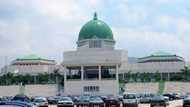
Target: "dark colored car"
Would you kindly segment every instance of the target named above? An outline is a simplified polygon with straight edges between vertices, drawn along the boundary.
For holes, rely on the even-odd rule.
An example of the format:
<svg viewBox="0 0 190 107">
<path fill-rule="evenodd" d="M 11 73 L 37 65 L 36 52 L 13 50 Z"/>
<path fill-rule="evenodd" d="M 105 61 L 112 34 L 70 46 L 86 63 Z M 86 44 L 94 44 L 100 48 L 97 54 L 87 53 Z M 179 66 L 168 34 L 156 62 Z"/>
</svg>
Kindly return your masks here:
<svg viewBox="0 0 190 107">
<path fill-rule="evenodd" d="M 106 107 L 112 107 L 110 106 L 120 107 L 120 102 L 118 98 L 111 96 L 109 96 L 105 101 L 105 103 Z"/>
<path fill-rule="evenodd" d="M 173 94 L 165 93 L 167 94 L 163 94 L 163 96 L 166 96 L 170 99 L 168 100 L 173 100 L 177 99 L 175 95 Z"/>
<path fill-rule="evenodd" d="M 167 107 L 165 106 L 169 105 L 169 103 L 167 99 L 163 96 L 161 95 L 157 95 L 153 97 L 152 98 L 150 102 L 151 107 L 159 106 L 163 107 Z"/>
<path fill-rule="evenodd" d="M 14 96 L 12 100 L 15 101 L 21 101 L 26 102 L 30 102 L 30 98 L 25 95 L 17 95 L 15 96 Z"/>
<path fill-rule="evenodd" d="M 79 96 L 69 96 L 75 104 L 77 102 L 79 101 Z"/>
<path fill-rule="evenodd" d="M 19 101 L 1 101 L 0 103 L 0 107 L 35 107 L 33 104 L 25 102 Z"/>
<path fill-rule="evenodd" d="M 96 96 L 92 96 L 91 98 L 90 96 L 89 107 L 104 107 L 104 102 L 100 97 Z"/>
<path fill-rule="evenodd" d="M 185 107 L 190 106 L 190 95 L 188 95 L 184 98 L 183 103 L 183 107 Z"/>
<path fill-rule="evenodd" d="M 83 106 L 89 107 L 90 100 L 90 96 L 80 96 L 78 102 L 77 100 L 76 105 L 77 107 L 81 106 L 85 107 Z"/>
<path fill-rule="evenodd" d="M 103 101 L 105 102 L 108 97 L 106 96 L 100 96 Z"/>
<path fill-rule="evenodd" d="M 59 96 L 50 96 L 52 97 L 48 97 L 47 100 L 49 104 L 57 104 L 57 103 L 60 98 Z"/>
</svg>

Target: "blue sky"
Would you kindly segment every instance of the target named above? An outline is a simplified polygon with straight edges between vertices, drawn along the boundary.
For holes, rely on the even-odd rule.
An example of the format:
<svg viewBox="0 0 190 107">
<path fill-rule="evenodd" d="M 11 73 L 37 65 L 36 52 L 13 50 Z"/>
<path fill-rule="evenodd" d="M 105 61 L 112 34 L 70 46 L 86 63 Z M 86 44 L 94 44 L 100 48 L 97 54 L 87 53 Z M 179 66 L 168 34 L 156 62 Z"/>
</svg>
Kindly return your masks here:
<svg viewBox="0 0 190 107">
<path fill-rule="evenodd" d="M 116 48 L 128 50 L 129 56 L 138 57 L 145 56 L 158 51 L 163 51 L 176 54 L 182 56 L 188 61 L 190 60 L 190 0 L 80 0 L 82 1 L 76 0 L 1 0 L 0 3 L 0 66 L 5 65 L 5 56 L 8 62 L 14 59 L 14 58 L 30 54 L 35 54 L 60 61 L 62 61 L 62 55 L 64 51 L 76 49 L 76 43 L 80 29 L 87 21 L 91 20 L 95 11 L 98 13 L 98 18 L 108 24 L 112 29 L 116 43 Z"/>
</svg>

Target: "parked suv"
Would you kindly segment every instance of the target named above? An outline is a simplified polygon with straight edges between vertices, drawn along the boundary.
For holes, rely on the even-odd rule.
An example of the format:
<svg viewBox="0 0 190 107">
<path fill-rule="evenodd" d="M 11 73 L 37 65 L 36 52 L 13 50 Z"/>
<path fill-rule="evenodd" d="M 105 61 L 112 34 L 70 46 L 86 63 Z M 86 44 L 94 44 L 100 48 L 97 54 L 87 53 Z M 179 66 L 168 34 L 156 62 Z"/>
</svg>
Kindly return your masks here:
<svg viewBox="0 0 190 107">
<path fill-rule="evenodd" d="M 190 95 L 188 95 L 184 98 L 183 103 L 183 107 L 190 106 Z"/>
<path fill-rule="evenodd" d="M 127 93 L 129 94 L 124 94 L 123 99 L 123 107 L 138 107 L 139 100 L 137 99 L 137 95 L 132 93 Z"/>
<path fill-rule="evenodd" d="M 151 107 L 159 106 L 163 107 L 167 107 L 165 106 L 169 105 L 169 98 L 167 97 L 166 99 L 166 96 L 158 95 L 154 96 L 151 100 Z"/>
</svg>

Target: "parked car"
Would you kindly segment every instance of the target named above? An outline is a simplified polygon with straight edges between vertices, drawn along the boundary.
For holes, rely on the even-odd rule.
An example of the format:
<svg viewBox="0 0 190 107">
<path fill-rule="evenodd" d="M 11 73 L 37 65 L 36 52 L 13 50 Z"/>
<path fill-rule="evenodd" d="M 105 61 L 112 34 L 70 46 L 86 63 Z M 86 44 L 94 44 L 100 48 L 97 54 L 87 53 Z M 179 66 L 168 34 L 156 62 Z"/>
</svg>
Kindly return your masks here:
<svg viewBox="0 0 190 107">
<path fill-rule="evenodd" d="M 173 96 L 175 96 L 175 99 L 181 99 L 181 94 L 179 93 L 173 93 Z"/>
<path fill-rule="evenodd" d="M 176 98 L 176 96 L 172 94 L 168 93 L 164 94 L 163 95 L 163 96 L 167 96 L 171 102 L 172 99 L 173 100 L 177 99 Z"/>
<path fill-rule="evenodd" d="M 74 107 L 74 103 L 70 97 L 61 97 L 58 102 L 57 105 L 57 107 Z"/>
<path fill-rule="evenodd" d="M 35 105 L 38 107 L 48 107 L 48 102 L 46 98 L 44 97 L 34 97 L 33 104 L 34 102 L 34 106 Z"/>
<path fill-rule="evenodd" d="M 161 95 L 157 95 L 153 97 L 152 98 L 150 103 L 151 107 L 159 106 L 166 107 L 168 104 L 169 106 L 169 100 L 165 97 Z"/>
<path fill-rule="evenodd" d="M 0 107 L 35 107 L 33 104 L 21 101 L 1 101 L 0 103 Z"/>
<path fill-rule="evenodd" d="M 100 97 L 96 96 L 92 96 L 91 98 L 90 96 L 89 107 L 104 107 L 104 102 Z"/>
<path fill-rule="evenodd" d="M 60 98 L 60 96 L 52 96 L 47 98 L 48 104 L 57 104 L 57 103 Z"/>
<path fill-rule="evenodd" d="M 105 102 L 108 97 L 106 96 L 100 96 L 103 101 Z"/>
<path fill-rule="evenodd" d="M 12 100 L 15 101 L 21 101 L 26 102 L 30 102 L 30 98 L 28 96 L 24 95 L 17 94 L 19 95 L 14 96 Z"/>
<path fill-rule="evenodd" d="M 70 96 L 70 97 L 74 103 L 78 102 L 79 100 L 79 96 Z"/>
<path fill-rule="evenodd" d="M 146 94 L 142 94 L 140 98 L 140 103 L 150 103 L 150 102 L 152 98 L 153 96 L 154 98 L 154 94 L 148 93 L 144 93 Z"/>
<path fill-rule="evenodd" d="M 77 107 L 82 106 L 89 106 L 90 98 L 90 96 L 80 96 L 78 102 L 77 100 L 76 105 Z"/>
<path fill-rule="evenodd" d="M 4 99 L 1 95 L 0 97 L 0 101 L 4 101 Z"/>
<path fill-rule="evenodd" d="M 108 96 L 107 100 L 106 98 L 105 101 L 105 106 L 108 107 L 112 106 L 119 107 L 120 107 L 120 102 L 118 98 L 112 96 Z"/>
<path fill-rule="evenodd" d="M 119 95 L 118 98 L 120 101 L 123 101 L 123 95 Z"/>
<path fill-rule="evenodd" d="M 183 100 L 183 107 L 185 107 L 190 106 L 190 95 L 187 95 Z"/>
<path fill-rule="evenodd" d="M 123 98 L 123 102 L 121 103 L 123 103 L 123 107 L 138 107 L 139 100 L 138 102 L 137 95 L 132 93 L 131 93 L 129 94 L 124 94 Z"/>
</svg>

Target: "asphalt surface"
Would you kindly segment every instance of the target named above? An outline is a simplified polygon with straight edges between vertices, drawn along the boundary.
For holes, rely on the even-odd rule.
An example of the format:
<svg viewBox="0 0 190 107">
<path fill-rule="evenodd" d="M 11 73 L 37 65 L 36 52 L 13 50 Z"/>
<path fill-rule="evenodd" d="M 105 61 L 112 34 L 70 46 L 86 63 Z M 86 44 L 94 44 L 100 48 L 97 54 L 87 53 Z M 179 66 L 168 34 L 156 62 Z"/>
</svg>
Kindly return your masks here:
<svg viewBox="0 0 190 107">
<path fill-rule="evenodd" d="M 174 100 L 176 101 L 171 101 L 169 102 L 169 106 L 166 107 L 182 107 L 182 102 L 183 104 L 182 100 Z M 150 107 L 150 104 L 139 104 L 139 107 Z M 58 107 L 55 105 L 49 105 L 49 107 Z"/>
</svg>

